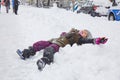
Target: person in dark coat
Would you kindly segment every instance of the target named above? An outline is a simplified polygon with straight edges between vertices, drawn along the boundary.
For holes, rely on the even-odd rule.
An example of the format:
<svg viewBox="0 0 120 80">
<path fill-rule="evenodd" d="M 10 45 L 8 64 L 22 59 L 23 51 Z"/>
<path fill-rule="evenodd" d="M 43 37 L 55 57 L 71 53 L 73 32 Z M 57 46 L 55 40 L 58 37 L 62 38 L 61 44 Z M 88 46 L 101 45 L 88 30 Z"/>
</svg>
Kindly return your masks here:
<svg viewBox="0 0 120 80">
<path fill-rule="evenodd" d="M 31 56 L 35 55 L 36 53 L 37 52 L 42 50 L 43 48 L 44 50 L 43 55 L 44 56 L 37 61 L 37 65 L 39 70 L 43 70 L 43 69 L 47 63 L 49 66 L 54 60 L 54 54 L 59 51 L 60 46 L 61 47 L 66 47 L 64 46 L 69 45 L 71 46 L 76 43 L 78 45 L 86 44 L 90 44 L 90 43 L 99 45 L 100 44 L 105 44 L 107 40 L 107 38 L 103 37 L 96 38 L 92 38 L 92 37 L 91 33 L 87 30 L 79 30 L 72 28 L 68 33 L 64 32 L 59 36 L 61 37 L 50 39 L 52 40 L 44 41 L 46 40 L 39 41 L 34 43 L 32 47 L 31 45 L 28 49 L 24 49 L 22 52 L 22 55 L 24 59 L 26 59 L 30 57 Z"/>
<path fill-rule="evenodd" d="M 1 0 L 0 1 L 0 14 L 1 12 Z"/>
<path fill-rule="evenodd" d="M 6 9 L 6 13 L 8 13 L 10 8 L 10 0 L 4 0 L 5 5 Z"/>
<path fill-rule="evenodd" d="M 20 3 L 18 0 L 14 0 L 14 4 L 13 2 L 14 6 L 13 4 L 14 8 L 14 12 L 17 16 L 18 12 L 17 14 L 18 10 L 18 7 Z"/>
</svg>

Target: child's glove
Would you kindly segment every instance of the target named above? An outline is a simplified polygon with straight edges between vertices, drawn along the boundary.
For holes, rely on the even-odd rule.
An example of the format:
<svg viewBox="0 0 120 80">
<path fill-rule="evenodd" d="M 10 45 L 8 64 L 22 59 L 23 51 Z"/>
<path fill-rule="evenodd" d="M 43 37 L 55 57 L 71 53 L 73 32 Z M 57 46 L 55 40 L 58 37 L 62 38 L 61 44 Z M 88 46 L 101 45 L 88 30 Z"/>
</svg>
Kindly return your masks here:
<svg viewBox="0 0 120 80">
<path fill-rule="evenodd" d="M 101 38 L 97 38 L 96 37 L 95 42 L 97 45 L 101 44 L 105 44 L 107 42 L 108 38 L 103 37 Z"/>
</svg>

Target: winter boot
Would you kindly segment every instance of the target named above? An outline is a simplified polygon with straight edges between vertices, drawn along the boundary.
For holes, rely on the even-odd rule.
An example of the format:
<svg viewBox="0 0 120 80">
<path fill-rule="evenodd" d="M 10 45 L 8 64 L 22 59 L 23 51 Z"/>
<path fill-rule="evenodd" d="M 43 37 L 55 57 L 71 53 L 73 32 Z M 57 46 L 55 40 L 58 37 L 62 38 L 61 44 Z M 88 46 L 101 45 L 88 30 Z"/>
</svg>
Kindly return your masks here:
<svg viewBox="0 0 120 80">
<path fill-rule="evenodd" d="M 34 49 L 32 49 L 34 48 L 30 46 L 29 49 L 25 49 L 21 52 L 24 54 L 21 55 L 25 58 L 29 58 L 30 56 L 34 56 L 36 53 Z"/>
<path fill-rule="evenodd" d="M 37 61 L 37 65 L 39 70 L 42 71 L 46 64 L 50 65 L 48 64 L 50 64 L 50 60 L 46 57 L 44 57 L 42 58 Z"/>
<path fill-rule="evenodd" d="M 23 59 L 28 58 L 30 57 L 30 50 L 29 49 L 25 49 L 21 52 L 24 54 L 21 55 L 25 58 Z"/>
<path fill-rule="evenodd" d="M 42 71 L 46 64 L 42 59 L 39 59 L 37 62 L 38 69 L 41 71 Z"/>
<path fill-rule="evenodd" d="M 30 55 L 33 56 L 37 53 L 36 52 L 32 46 L 29 47 L 30 53 Z"/>
</svg>

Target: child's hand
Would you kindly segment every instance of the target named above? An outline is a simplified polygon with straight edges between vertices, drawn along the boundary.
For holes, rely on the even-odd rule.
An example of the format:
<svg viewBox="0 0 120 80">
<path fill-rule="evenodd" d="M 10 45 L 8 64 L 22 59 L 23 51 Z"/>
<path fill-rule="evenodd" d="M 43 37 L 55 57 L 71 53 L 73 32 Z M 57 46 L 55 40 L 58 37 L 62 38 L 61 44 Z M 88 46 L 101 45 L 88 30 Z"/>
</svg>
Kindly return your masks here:
<svg viewBox="0 0 120 80">
<path fill-rule="evenodd" d="M 108 38 L 103 37 L 101 38 L 97 38 L 95 39 L 95 43 L 99 45 L 100 44 L 105 44 L 107 42 Z"/>
</svg>

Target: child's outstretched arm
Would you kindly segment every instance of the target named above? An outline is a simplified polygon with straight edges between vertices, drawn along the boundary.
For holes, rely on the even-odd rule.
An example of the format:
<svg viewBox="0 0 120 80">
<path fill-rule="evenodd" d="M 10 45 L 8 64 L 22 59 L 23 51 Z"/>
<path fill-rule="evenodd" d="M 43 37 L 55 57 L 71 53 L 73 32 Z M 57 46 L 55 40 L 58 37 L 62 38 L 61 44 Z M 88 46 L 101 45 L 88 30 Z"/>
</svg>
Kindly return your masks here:
<svg viewBox="0 0 120 80">
<path fill-rule="evenodd" d="M 108 38 L 103 37 L 99 38 L 101 37 L 97 38 L 90 39 L 84 38 L 79 38 L 78 43 L 76 44 L 80 45 L 85 44 L 90 44 L 90 43 L 99 45 L 100 44 L 105 44 L 107 42 Z"/>
</svg>

